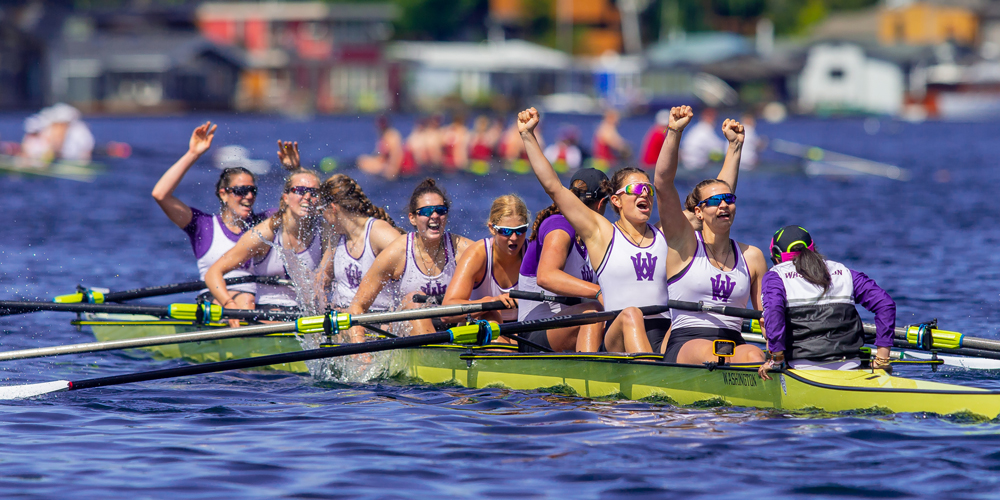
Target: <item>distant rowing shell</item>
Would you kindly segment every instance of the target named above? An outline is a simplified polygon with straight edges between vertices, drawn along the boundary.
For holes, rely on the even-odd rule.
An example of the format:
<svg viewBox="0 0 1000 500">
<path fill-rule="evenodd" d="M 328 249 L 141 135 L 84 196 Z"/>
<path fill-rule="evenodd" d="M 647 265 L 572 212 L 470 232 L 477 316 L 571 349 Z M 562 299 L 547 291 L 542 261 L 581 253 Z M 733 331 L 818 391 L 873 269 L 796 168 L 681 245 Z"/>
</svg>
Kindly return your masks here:
<svg viewBox="0 0 1000 500">
<path fill-rule="evenodd" d="M 96 177 L 104 171 L 103 165 L 95 163 L 84 163 L 59 161 L 51 163 L 46 163 L 28 160 L 23 158 L 4 155 L 0 155 L 0 172 L 5 172 L 12 175 L 34 176 L 58 178 L 83 182 L 93 182 Z"/>
</svg>

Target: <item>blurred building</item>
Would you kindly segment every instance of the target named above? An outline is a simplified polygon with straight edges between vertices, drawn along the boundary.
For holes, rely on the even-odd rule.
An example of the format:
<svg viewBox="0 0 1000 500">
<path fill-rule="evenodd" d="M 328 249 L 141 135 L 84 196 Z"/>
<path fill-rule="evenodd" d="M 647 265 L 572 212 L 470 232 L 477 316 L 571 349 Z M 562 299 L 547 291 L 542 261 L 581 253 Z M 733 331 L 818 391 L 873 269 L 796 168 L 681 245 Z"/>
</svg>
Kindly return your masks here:
<svg viewBox="0 0 1000 500">
<path fill-rule="evenodd" d="M 979 34 L 979 17 L 972 9 L 951 5 L 944 5 L 927 2 L 918 2 L 894 8 L 887 8 L 881 11 L 878 29 L 878 38 L 881 43 L 887 45 L 905 44 L 914 45 L 934 45 L 944 43 L 954 43 L 971 47 L 977 42 Z"/>
<path fill-rule="evenodd" d="M 240 76 L 235 100 L 237 109 L 292 112 L 376 111 L 395 107 L 398 90 L 398 77 L 393 67 L 384 59 L 383 46 L 392 34 L 392 20 L 398 16 L 398 9 L 391 3 L 262 2 L 258 3 L 202 3 L 196 10 L 197 25 L 202 34 L 212 42 L 245 50 L 247 64 Z"/>
<path fill-rule="evenodd" d="M 558 30 L 568 30 L 559 34 L 557 44 L 561 50 L 584 56 L 599 56 L 609 51 L 621 53 L 623 51 L 622 18 L 616 5 L 612 0 L 554 0 L 550 2 L 540 2 L 536 0 L 489 0 L 489 22 L 494 33 L 498 30 L 503 31 L 499 38 L 530 38 L 536 34 L 531 32 L 531 22 L 540 14 L 546 14 L 554 18 L 559 26 Z M 549 8 L 551 12 L 543 13 L 537 9 Z M 495 40 L 498 36 L 494 35 L 490 37 Z"/>
<path fill-rule="evenodd" d="M 42 90 L 43 68 L 42 56 L 44 48 L 40 40 L 22 30 L 15 24 L 0 17 L 0 109 L 39 108 L 45 102 Z"/>
<path fill-rule="evenodd" d="M 902 110 L 905 90 L 903 73 L 897 64 L 871 57 L 859 46 L 851 44 L 820 44 L 811 48 L 799 81 L 799 110 L 805 112 L 851 112 L 896 115 Z"/>
</svg>

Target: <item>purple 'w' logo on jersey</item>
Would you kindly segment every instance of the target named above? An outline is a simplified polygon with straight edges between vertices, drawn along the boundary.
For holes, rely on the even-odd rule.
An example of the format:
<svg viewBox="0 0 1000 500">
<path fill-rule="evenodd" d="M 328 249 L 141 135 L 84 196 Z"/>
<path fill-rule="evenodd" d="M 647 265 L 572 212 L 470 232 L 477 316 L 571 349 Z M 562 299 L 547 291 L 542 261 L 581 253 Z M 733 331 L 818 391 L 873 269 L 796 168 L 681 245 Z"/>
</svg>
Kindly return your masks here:
<svg viewBox="0 0 1000 500">
<path fill-rule="evenodd" d="M 348 284 L 351 289 L 357 289 L 361 282 L 363 275 L 359 267 L 355 264 L 351 263 L 348 266 L 345 272 L 346 279 Z"/>
<path fill-rule="evenodd" d="M 718 301 L 728 302 L 729 299 L 735 287 L 736 282 L 732 281 L 729 275 L 725 276 L 725 282 L 723 282 L 723 276 L 720 274 L 711 279 L 712 287 L 712 299 Z"/>
<path fill-rule="evenodd" d="M 419 288 L 424 294 L 429 295 L 443 295 L 446 293 L 447 285 L 444 285 L 436 281 L 434 281 L 424 285 Z"/>
<path fill-rule="evenodd" d="M 648 252 L 645 253 L 645 257 L 644 259 L 641 251 L 634 256 L 631 257 L 635 272 L 637 281 L 645 280 L 652 281 L 658 257 L 654 256 Z"/>
<path fill-rule="evenodd" d="M 581 267 L 581 279 L 588 282 L 594 282 L 594 273 L 592 267 L 588 263 L 584 263 Z"/>
</svg>

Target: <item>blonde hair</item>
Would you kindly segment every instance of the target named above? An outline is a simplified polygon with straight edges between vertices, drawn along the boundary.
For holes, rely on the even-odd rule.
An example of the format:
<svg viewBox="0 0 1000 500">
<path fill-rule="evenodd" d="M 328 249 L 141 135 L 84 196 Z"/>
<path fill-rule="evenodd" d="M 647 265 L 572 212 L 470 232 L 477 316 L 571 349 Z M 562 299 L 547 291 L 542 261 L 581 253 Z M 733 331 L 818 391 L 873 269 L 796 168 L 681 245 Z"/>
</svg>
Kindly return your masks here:
<svg viewBox="0 0 1000 500">
<path fill-rule="evenodd" d="M 272 231 L 277 232 L 281 226 L 284 215 L 288 208 L 287 204 L 284 198 L 284 194 L 288 193 L 293 185 L 294 178 L 299 175 L 309 175 L 315 178 L 319 185 L 322 181 L 317 173 L 312 170 L 301 168 L 296 169 L 289 169 L 289 173 L 286 178 L 284 184 L 278 210 L 275 214 L 270 217 L 269 224 Z"/>
<path fill-rule="evenodd" d="M 487 223 L 487 227 L 492 228 L 492 226 L 498 224 L 501 219 L 510 216 L 516 216 L 520 217 L 527 223 L 529 220 L 530 215 L 525 203 L 520 197 L 514 194 L 508 194 L 498 197 L 493 201 Z"/>
</svg>

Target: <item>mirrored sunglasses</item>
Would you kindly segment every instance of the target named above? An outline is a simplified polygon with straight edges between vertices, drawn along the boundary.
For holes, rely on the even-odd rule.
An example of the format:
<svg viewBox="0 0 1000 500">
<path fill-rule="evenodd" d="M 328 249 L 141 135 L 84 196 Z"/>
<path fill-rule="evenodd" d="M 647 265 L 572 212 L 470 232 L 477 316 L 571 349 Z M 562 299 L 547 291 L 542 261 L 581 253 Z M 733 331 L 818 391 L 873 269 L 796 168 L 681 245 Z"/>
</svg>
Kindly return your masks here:
<svg viewBox="0 0 1000 500">
<path fill-rule="evenodd" d="M 448 207 L 444 205 L 435 205 L 431 206 L 427 206 L 419 208 L 413 212 L 420 216 L 427 217 L 431 217 L 435 213 L 442 216 L 446 215 L 449 211 Z"/>
<path fill-rule="evenodd" d="M 730 205 L 735 204 L 736 200 L 736 195 L 729 193 L 725 193 L 711 196 L 705 199 L 698 203 L 698 205 L 715 206 L 719 206 L 723 201 Z"/>
<path fill-rule="evenodd" d="M 319 189 L 315 187 L 297 186 L 289 188 L 284 192 L 289 193 L 294 193 L 300 196 L 304 196 L 308 194 L 312 195 L 313 197 L 317 197 L 319 193 Z"/>
<path fill-rule="evenodd" d="M 499 234 L 505 237 L 509 237 L 514 234 L 523 235 L 527 232 L 528 228 L 528 224 L 523 225 L 515 227 L 511 227 L 499 226 L 494 224 L 492 227 Z"/>
<path fill-rule="evenodd" d="M 655 196 L 655 191 L 653 185 L 649 183 L 640 182 L 638 183 L 632 183 L 625 186 L 620 189 L 615 193 L 616 195 L 627 194 L 638 196 L 642 196 L 647 193 L 651 196 Z"/>
<path fill-rule="evenodd" d="M 224 189 L 227 193 L 233 194 L 238 197 L 245 197 L 250 194 L 256 196 L 258 191 L 256 186 L 232 186 Z"/>
</svg>

